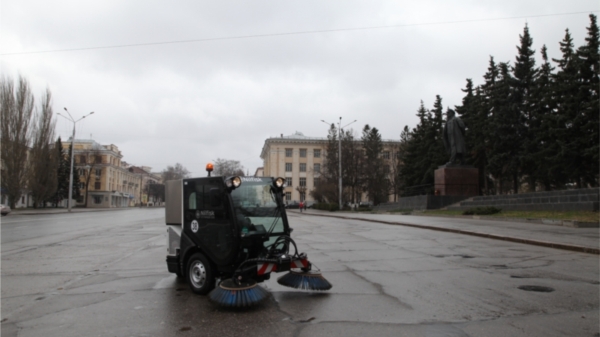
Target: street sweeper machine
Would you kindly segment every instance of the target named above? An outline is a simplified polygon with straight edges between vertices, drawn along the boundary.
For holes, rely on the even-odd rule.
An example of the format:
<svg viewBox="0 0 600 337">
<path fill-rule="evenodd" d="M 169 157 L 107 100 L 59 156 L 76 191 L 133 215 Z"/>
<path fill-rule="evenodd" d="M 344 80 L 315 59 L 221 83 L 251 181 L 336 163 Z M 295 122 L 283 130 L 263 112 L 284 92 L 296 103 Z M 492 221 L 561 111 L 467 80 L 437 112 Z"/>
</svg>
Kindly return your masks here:
<svg viewBox="0 0 600 337">
<path fill-rule="evenodd" d="M 245 307 L 257 304 L 268 297 L 268 292 L 257 284 L 269 279 L 272 272 L 289 272 L 277 280 L 281 285 L 304 290 L 329 290 L 331 285 L 308 259 L 306 254 L 299 252 L 291 233 L 282 197 L 285 179 L 266 177 L 211 177 L 212 165 L 207 165 L 208 177 L 166 181 L 166 203 L 165 218 L 167 226 L 168 253 L 166 260 L 169 272 L 185 277 L 192 291 L 197 294 L 208 295 L 210 300 L 219 305 L 229 307 Z"/>
</svg>

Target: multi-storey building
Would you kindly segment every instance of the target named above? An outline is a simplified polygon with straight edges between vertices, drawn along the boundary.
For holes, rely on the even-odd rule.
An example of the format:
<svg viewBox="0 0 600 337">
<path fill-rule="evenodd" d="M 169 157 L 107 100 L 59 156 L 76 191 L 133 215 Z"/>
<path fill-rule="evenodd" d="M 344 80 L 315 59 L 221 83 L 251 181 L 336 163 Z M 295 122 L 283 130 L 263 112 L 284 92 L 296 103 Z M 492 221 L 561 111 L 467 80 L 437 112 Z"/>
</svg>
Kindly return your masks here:
<svg viewBox="0 0 600 337">
<path fill-rule="evenodd" d="M 73 184 L 78 184 L 81 194 L 77 201 L 77 205 L 83 205 L 102 208 L 113 207 L 127 207 L 139 204 L 142 196 L 140 192 L 144 175 L 134 172 L 126 162 L 122 161 L 123 156 L 116 145 L 102 145 L 92 140 L 74 139 L 74 169 L 78 170 L 80 181 Z M 67 153 L 71 143 L 70 139 L 62 144 Z"/>
<path fill-rule="evenodd" d="M 314 201 L 309 192 L 319 183 L 320 175 L 326 156 L 326 150 L 328 139 L 324 137 L 308 137 L 297 131 L 294 135 L 275 137 L 266 139 L 260 156 L 263 161 L 263 167 L 257 170 L 257 174 L 261 173 L 263 176 L 284 177 L 287 185 L 284 190 L 286 202 L 295 201 Z M 384 147 L 381 155 L 384 160 L 384 171 L 389 175 L 393 157 L 398 156 L 393 150 L 399 143 L 399 141 L 383 140 Z M 364 194 L 361 199 L 367 200 Z M 389 198 L 393 200 L 393 195 Z"/>
</svg>

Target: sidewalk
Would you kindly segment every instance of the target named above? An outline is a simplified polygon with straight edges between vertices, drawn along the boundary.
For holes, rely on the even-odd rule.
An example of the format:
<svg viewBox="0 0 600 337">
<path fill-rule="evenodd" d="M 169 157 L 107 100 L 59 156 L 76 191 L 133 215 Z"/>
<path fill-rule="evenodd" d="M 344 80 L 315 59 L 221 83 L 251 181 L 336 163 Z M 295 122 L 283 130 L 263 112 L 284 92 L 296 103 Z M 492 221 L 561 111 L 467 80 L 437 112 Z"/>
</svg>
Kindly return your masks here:
<svg viewBox="0 0 600 337">
<path fill-rule="evenodd" d="M 593 254 L 600 255 L 600 228 L 581 228 L 560 226 L 538 222 L 516 221 L 463 218 L 417 215 L 387 214 L 356 213 L 346 212 L 330 212 L 311 209 L 302 213 L 292 210 L 295 214 L 312 215 L 346 219 L 350 219 L 411 227 L 456 233 L 506 241 L 517 242 L 528 244 Z"/>
<path fill-rule="evenodd" d="M 53 214 L 69 213 L 67 208 L 50 208 L 28 209 L 21 209 L 17 208 L 12 210 L 8 216 L 30 215 Z M 154 207 L 132 207 L 110 208 L 72 208 L 72 213 L 98 212 L 113 211 L 118 211 L 136 209 L 141 209 L 164 208 L 164 206 L 158 206 Z"/>
</svg>

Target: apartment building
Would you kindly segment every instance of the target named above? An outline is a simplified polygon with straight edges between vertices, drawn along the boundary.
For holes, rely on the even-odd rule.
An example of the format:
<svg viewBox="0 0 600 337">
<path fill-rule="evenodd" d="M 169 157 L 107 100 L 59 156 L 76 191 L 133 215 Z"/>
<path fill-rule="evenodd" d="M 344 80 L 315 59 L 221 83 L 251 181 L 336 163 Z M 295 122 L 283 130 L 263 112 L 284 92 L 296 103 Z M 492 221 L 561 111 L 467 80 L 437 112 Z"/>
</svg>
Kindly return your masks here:
<svg viewBox="0 0 600 337">
<path fill-rule="evenodd" d="M 323 162 L 324 152 L 327 140 L 326 138 L 308 137 L 297 131 L 294 135 L 284 136 L 266 139 L 260 156 L 264 163 L 262 172 L 263 176 L 284 177 L 286 180 L 286 186 L 284 189 L 285 201 L 313 201 L 308 192 L 319 182 L 321 167 Z"/>
<path fill-rule="evenodd" d="M 256 173 L 263 176 L 282 177 L 286 178 L 286 185 L 284 192 L 286 202 L 297 201 L 314 201 L 309 192 L 319 183 L 321 169 L 326 156 L 325 152 L 328 139 L 324 137 L 308 137 L 300 132 L 296 132 L 288 136 L 272 137 L 265 140 L 260 156 L 263 161 L 263 167 L 258 169 Z M 384 149 L 381 155 L 384 160 L 384 171 L 390 172 L 391 159 L 398 155 L 393 149 L 400 143 L 397 141 L 383 140 Z M 361 198 L 366 201 L 366 195 Z M 389 200 L 394 200 L 392 195 Z"/>
<path fill-rule="evenodd" d="M 115 144 L 102 145 L 93 140 L 75 139 L 74 144 L 74 169 L 78 170 L 80 181 L 73 184 L 78 184 L 81 196 L 75 201 L 81 206 L 104 208 L 117 207 L 127 207 L 139 204 L 142 197 L 141 190 L 143 183 L 144 175 L 130 170 L 131 166 L 122 160 L 123 156 Z M 71 143 L 71 139 L 63 143 L 66 153 Z"/>
</svg>

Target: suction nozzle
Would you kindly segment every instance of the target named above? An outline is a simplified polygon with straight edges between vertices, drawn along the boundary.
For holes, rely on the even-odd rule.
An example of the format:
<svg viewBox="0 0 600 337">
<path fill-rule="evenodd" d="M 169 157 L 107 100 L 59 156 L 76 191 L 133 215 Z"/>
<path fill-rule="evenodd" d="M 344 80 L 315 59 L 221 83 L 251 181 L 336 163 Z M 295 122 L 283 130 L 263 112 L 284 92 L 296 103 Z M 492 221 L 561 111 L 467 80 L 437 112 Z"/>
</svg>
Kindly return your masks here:
<svg viewBox="0 0 600 337">
<path fill-rule="evenodd" d="M 322 276 L 320 272 L 316 271 L 303 271 L 299 269 L 291 269 L 290 272 L 277 279 L 277 282 L 282 285 L 293 288 L 305 290 L 310 290 L 323 291 L 331 289 L 332 285 Z"/>
<path fill-rule="evenodd" d="M 208 294 L 209 299 L 215 304 L 226 307 L 250 307 L 258 304 L 267 298 L 270 293 L 258 285 L 255 280 L 251 280 L 238 284 L 232 279 L 227 279 L 223 281 Z"/>
</svg>

